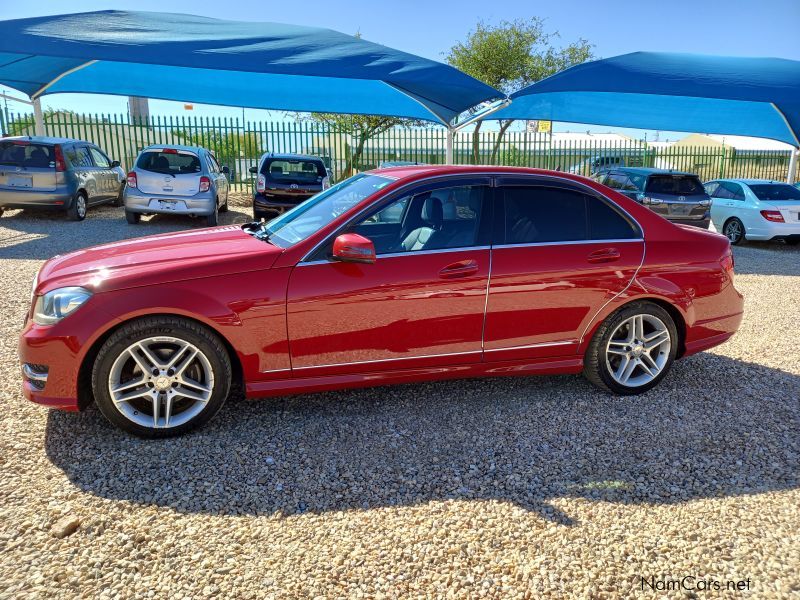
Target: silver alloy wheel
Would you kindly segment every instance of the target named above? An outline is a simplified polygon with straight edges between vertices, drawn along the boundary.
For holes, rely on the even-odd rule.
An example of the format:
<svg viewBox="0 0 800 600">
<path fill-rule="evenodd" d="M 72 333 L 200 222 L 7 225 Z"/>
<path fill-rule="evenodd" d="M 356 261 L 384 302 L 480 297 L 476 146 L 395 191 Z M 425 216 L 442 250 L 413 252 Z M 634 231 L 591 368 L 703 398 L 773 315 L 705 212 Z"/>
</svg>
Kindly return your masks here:
<svg viewBox="0 0 800 600">
<path fill-rule="evenodd" d="M 82 194 L 78 194 L 76 201 L 76 212 L 80 218 L 84 218 L 86 214 L 87 209 L 86 208 L 86 200 Z"/>
<path fill-rule="evenodd" d="M 728 222 L 725 227 L 724 232 L 729 241 L 735 243 L 741 238 L 743 233 L 741 225 L 739 221 L 734 219 Z"/>
<path fill-rule="evenodd" d="M 672 343 L 670 332 L 662 320 L 652 314 L 637 314 L 619 324 L 612 334 L 606 348 L 606 364 L 610 374 L 618 384 L 628 387 L 637 387 L 648 384 L 659 375 L 668 362 Z"/>
<path fill-rule="evenodd" d="M 117 410 L 129 420 L 141 426 L 155 428 L 172 428 L 186 423 L 202 411 L 210 399 L 214 388 L 214 376 L 213 369 L 208 359 L 200 349 L 185 340 L 168 336 L 157 336 L 138 341 L 131 345 L 118 356 L 111 367 L 108 384 L 110 396 Z"/>
</svg>

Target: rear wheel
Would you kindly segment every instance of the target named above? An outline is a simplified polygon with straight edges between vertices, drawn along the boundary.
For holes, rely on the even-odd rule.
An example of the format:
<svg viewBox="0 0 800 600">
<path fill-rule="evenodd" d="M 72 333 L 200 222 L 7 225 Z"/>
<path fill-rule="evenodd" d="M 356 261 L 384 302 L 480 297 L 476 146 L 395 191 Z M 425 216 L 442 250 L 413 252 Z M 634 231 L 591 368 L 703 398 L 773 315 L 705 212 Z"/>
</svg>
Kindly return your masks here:
<svg viewBox="0 0 800 600">
<path fill-rule="evenodd" d="M 219 208 L 219 212 L 224 213 L 224 212 L 228 212 L 229 208 L 228 201 L 228 195 L 226 192 L 225 200 L 224 204 Z"/>
<path fill-rule="evenodd" d="M 125 213 L 126 220 L 128 224 L 139 224 L 141 217 L 140 213 L 131 212 L 126 210 Z"/>
<path fill-rule="evenodd" d="M 723 233 L 729 240 L 732 245 L 738 245 L 743 243 L 746 241 L 745 236 L 745 228 L 742 222 L 737 218 L 732 218 L 727 221 L 723 227 Z"/>
<path fill-rule="evenodd" d="M 69 207 L 66 212 L 69 219 L 75 221 L 81 221 L 85 219 L 87 212 L 87 200 L 85 194 L 82 192 L 78 192 L 73 198 Z"/>
<path fill-rule="evenodd" d="M 99 409 L 108 420 L 125 431 L 141 437 L 160 438 L 182 434 L 203 424 L 213 417 L 222 406 L 229 392 L 231 383 L 231 365 L 226 349 L 217 335 L 195 322 L 175 317 L 152 317 L 126 324 L 111 336 L 100 349 L 92 373 L 93 393 Z"/>
<path fill-rule="evenodd" d="M 599 388 L 621 395 L 631 395 L 645 392 L 659 383 L 666 375 L 674 361 L 678 344 L 677 327 L 668 312 L 659 306 L 649 302 L 637 302 L 620 309 L 608 317 L 595 334 L 587 351 L 584 362 L 584 376 Z"/>
<path fill-rule="evenodd" d="M 218 223 L 218 215 L 219 211 L 218 207 L 215 202 L 214 211 L 206 217 L 208 227 L 216 226 Z"/>
</svg>

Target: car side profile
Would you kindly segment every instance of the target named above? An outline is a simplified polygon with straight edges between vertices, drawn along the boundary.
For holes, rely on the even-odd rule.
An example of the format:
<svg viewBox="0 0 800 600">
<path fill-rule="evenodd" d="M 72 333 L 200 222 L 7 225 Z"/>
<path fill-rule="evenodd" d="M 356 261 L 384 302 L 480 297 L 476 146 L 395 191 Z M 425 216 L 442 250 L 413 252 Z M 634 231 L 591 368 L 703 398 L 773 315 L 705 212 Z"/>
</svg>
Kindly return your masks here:
<svg viewBox="0 0 800 600">
<path fill-rule="evenodd" d="M 786 183 L 754 179 L 721 179 L 711 181 L 705 184 L 705 189 L 712 199 L 711 218 L 716 229 L 728 237 L 731 243 L 737 245 L 750 241 L 765 241 L 782 240 L 788 244 L 793 245 L 800 243 L 800 189 Z"/>
<path fill-rule="evenodd" d="M 139 224 L 142 215 L 163 214 L 174 214 L 205 218 L 209 226 L 217 226 L 219 213 L 228 211 L 229 168 L 219 164 L 211 152 L 202 147 L 153 145 L 145 148 L 138 155 L 134 167 L 128 174 L 124 196 L 125 216 L 129 224 Z"/>
<path fill-rule="evenodd" d="M 625 168 L 610 170 L 604 174 L 600 180 L 603 184 L 639 202 L 665 218 L 675 223 L 690 225 L 705 229 L 709 227 L 711 201 L 697 175 L 690 173 L 651 168 Z"/>
<path fill-rule="evenodd" d="M 63 210 L 69 219 L 79 222 L 85 218 L 88 208 L 105 203 L 121 204 L 126 175 L 118 161 L 112 160 L 96 145 L 78 139 L 34 136 L 0 138 L 0 215 L 8 208 Z"/>
<path fill-rule="evenodd" d="M 732 336 L 742 320 L 743 299 L 733 285 L 733 258 L 727 238 L 715 233 L 673 224 L 628 198 L 581 176 L 523 168 L 428 166 L 371 171 L 351 177 L 267 223 L 258 222 L 127 240 L 56 257 L 45 263 L 34 281 L 31 306 L 19 344 L 26 398 L 59 409 L 80 410 L 93 401 L 112 423 L 140 437 L 161 437 L 183 433 L 207 421 L 219 410 L 235 380 L 250 398 L 460 377 L 582 373 L 597 387 L 615 394 L 637 394 L 653 388 L 666 376 L 674 360 L 720 344 Z"/>
</svg>

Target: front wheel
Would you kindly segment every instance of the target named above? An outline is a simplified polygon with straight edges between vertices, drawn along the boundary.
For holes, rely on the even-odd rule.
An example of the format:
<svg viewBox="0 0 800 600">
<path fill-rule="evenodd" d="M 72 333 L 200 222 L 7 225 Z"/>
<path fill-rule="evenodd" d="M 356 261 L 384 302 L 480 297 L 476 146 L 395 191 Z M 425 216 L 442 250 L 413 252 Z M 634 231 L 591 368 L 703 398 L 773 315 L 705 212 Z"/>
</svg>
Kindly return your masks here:
<svg viewBox="0 0 800 600">
<path fill-rule="evenodd" d="M 729 240 L 732 245 L 739 245 L 745 242 L 745 229 L 742 221 L 737 218 L 730 218 L 725 224 L 723 228 L 723 233 Z"/>
<path fill-rule="evenodd" d="M 659 306 L 649 302 L 638 302 L 622 308 L 608 317 L 595 334 L 586 353 L 584 364 L 584 375 L 592 383 L 601 389 L 622 395 L 630 395 L 642 393 L 654 387 L 665 377 L 671 366 L 677 353 L 678 340 L 677 327 L 668 312 Z"/>
<path fill-rule="evenodd" d="M 100 349 L 92 373 L 92 388 L 98 408 L 111 423 L 132 434 L 148 438 L 161 438 L 182 434 L 205 423 L 219 411 L 227 397 L 231 386 L 231 363 L 225 347 L 217 335 L 195 322 L 175 317 L 152 317 L 126 324 L 111 336 Z"/>
</svg>

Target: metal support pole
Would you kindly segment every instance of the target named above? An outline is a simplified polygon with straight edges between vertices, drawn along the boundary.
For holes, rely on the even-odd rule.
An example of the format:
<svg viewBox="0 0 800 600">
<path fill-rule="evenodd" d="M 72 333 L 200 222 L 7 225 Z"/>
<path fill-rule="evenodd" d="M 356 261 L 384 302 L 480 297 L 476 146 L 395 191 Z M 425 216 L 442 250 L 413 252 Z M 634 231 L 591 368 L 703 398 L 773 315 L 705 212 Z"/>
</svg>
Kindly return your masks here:
<svg viewBox="0 0 800 600">
<path fill-rule="evenodd" d="M 446 132 L 446 155 L 445 164 L 450 165 L 454 164 L 454 144 L 455 128 L 451 126 L 448 126 Z"/>
<path fill-rule="evenodd" d="M 800 155 L 800 148 L 793 148 L 790 157 L 788 174 L 787 179 L 787 183 L 792 184 L 796 181 L 797 175 L 798 162 L 798 158 Z"/>
<path fill-rule="evenodd" d="M 45 134 L 43 114 L 41 106 L 41 102 L 40 98 L 37 98 L 32 101 L 34 112 L 34 128 L 36 136 L 44 136 Z"/>
</svg>

